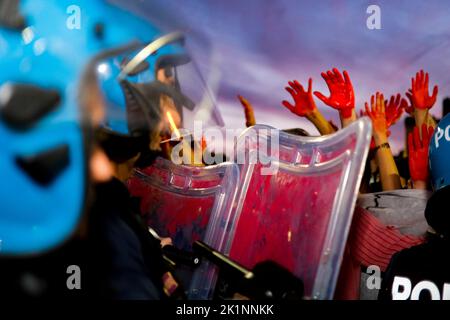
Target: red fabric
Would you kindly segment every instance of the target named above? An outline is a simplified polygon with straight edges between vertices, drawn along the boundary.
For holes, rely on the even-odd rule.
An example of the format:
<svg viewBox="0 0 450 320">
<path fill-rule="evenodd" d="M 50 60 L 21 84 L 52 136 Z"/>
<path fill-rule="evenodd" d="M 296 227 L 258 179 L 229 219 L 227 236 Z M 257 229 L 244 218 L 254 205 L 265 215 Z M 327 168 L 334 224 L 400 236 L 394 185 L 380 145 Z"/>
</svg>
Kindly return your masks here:
<svg viewBox="0 0 450 320">
<path fill-rule="evenodd" d="M 356 207 L 344 255 L 335 295 L 335 299 L 352 300 L 359 299 L 359 294 L 361 266 L 377 265 L 383 271 L 386 269 L 393 254 L 401 250 L 423 243 L 423 238 L 410 235 L 403 235 L 394 226 L 385 226 L 374 216 L 362 208 Z"/>
</svg>

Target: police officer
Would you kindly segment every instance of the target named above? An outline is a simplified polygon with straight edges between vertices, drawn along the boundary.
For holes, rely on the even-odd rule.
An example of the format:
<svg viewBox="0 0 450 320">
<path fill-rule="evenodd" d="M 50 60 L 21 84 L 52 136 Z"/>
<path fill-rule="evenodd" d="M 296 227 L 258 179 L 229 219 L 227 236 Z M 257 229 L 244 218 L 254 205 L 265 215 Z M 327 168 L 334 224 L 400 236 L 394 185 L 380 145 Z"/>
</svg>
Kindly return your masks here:
<svg viewBox="0 0 450 320">
<path fill-rule="evenodd" d="M 450 195 L 450 169 L 448 162 L 450 155 L 450 114 L 441 120 L 432 137 L 429 148 L 429 167 L 434 193 L 428 201 L 425 212 L 426 220 L 431 228 L 425 243 L 399 252 L 393 256 L 386 272 L 379 295 L 379 300 L 446 300 L 450 299 L 450 218 L 448 206 Z"/>
<path fill-rule="evenodd" d="M 113 169 L 103 149 L 94 140 L 106 113 L 103 91 L 96 78 L 96 72 L 106 71 L 98 62 L 117 53 L 140 48 L 158 35 L 158 31 L 148 22 L 101 0 L 48 1 L 44 0 L 5 0 L 0 3 L 0 70 L 0 141 L 4 142 L 0 154 L 1 177 L 0 182 L 0 297 L 102 297 L 159 299 L 164 296 L 161 280 L 153 274 L 160 272 L 161 254 L 152 255 L 151 268 L 143 263 L 142 242 L 134 230 L 120 218 L 125 201 L 114 207 L 119 213 L 110 211 L 107 232 L 118 237 L 103 237 L 95 221 L 105 207 L 114 205 L 114 194 L 104 188 L 111 180 Z M 141 269 L 135 273 L 133 277 L 117 270 L 113 258 Z M 72 28 L 69 19 L 81 19 L 81 28 Z M 104 244 L 108 246 L 110 255 L 106 256 L 97 250 Z M 133 104 L 130 109 L 141 113 L 140 104 Z M 129 287 L 120 286 L 125 281 Z"/>
</svg>

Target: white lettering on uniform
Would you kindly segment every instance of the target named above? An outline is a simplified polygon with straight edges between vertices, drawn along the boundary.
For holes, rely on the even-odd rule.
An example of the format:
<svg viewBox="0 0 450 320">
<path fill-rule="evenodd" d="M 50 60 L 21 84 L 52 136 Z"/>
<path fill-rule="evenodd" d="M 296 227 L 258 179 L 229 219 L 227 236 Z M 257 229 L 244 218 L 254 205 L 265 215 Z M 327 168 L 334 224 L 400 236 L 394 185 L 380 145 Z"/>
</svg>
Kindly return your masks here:
<svg viewBox="0 0 450 320">
<path fill-rule="evenodd" d="M 421 295 L 422 291 L 427 290 L 430 294 L 432 300 L 441 300 L 441 297 L 439 289 L 436 284 L 430 281 L 425 280 L 420 282 L 415 285 L 411 293 L 411 287 L 412 285 L 410 279 L 405 277 L 395 276 L 393 282 L 391 291 L 393 300 L 406 300 L 409 298 L 412 300 L 419 300 Z M 442 300 L 450 300 L 450 283 L 444 283 L 442 293 Z"/>
<path fill-rule="evenodd" d="M 394 279 L 392 287 L 392 299 L 395 300 L 407 300 L 410 295 L 411 291 L 411 283 L 409 279 L 405 277 L 401 277 L 397 276 Z M 401 292 L 400 288 L 402 288 Z"/>
<path fill-rule="evenodd" d="M 444 130 L 443 130 L 439 127 L 438 126 L 437 131 L 435 135 L 435 144 L 436 148 L 439 148 L 439 141 L 444 135 Z"/>
<path fill-rule="evenodd" d="M 445 130 L 445 139 L 448 141 L 450 141 L 450 125 L 446 127 Z"/>
<path fill-rule="evenodd" d="M 428 290 L 430 293 L 432 301 L 433 300 L 440 300 L 440 295 L 439 290 L 436 285 L 432 282 L 428 281 L 420 281 L 414 288 L 411 294 L 411 300 L 419 300 L 421 292 L 424 290 Z"/>
</svg>

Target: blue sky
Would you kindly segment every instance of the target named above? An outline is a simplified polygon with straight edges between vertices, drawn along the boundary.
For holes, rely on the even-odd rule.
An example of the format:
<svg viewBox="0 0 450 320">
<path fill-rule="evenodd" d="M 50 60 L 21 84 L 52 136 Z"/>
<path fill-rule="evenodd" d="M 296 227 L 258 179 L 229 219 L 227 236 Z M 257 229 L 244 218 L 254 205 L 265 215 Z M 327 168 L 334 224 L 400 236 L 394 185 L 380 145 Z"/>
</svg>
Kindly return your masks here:
<svg viewBox="0 0 450 320">
<path fill-rule="evenodd" d="M 374 91 L 380 90 L 387 95 L 399 92 L 404 93 L 410 85 L 410 78 L 418 70 L 423 68 L 430 73 L 430 83 L 439 85 L 440 92 L 433 113 L 440 116 L 442 98 L 450 94 L 450 0 L 412 1 L 400 0 L 370 1 L 256 0 L 237 1 L 201 0 L 115 0 L 155 21 L 166 30 L 183 29 L 190 35 L 189 44 L 203 71 L 208 75 L 213 68 L 220 77 L 218 85 L 218 106 L 228 127 L 242 127 L 244 122 L 242 110 L 235 97 L 239 93 L 247 97 L 254 106 L 257 121 L 281 128 L 303 127 L 314 134 L 318 133 L 306 120 L 295 116 L 281 106 L 281 100 L 289 98 L 284 88 L 288 80 L 296 79 L 306 84 L 308 77 L 313 77 L 313 89 L 329 93 L 319 73 L 334 67 L 348 71 L 354 85 L 358 110 Z M 366 25 L 368 5 L 377 4 L 381 9 L 381 30 L 369 30 Z M 398 150 L 404 139 L 401 121 L 393 130 L 393 149 Z M 327 118 L 338 122 L 337 112 L 316 100 L 317 105 Z"/>
</svg>

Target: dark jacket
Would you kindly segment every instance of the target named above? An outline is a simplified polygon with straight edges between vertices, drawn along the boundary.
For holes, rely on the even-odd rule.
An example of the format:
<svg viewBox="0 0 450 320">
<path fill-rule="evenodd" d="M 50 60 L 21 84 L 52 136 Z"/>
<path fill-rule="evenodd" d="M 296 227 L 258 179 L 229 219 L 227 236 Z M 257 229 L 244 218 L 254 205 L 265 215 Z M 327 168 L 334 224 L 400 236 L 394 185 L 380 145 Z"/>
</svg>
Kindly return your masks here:
<svg viewBox="0 0 450 320">
<path fill-rule="evenodd" d="M 435 299 L 450 299 L 450 218 L 448 206 L 448 202 L 450 198 L 450 185 L 437 191 L 435 191 L 428 201 L 425 211 L 425 217 L 428 223 L 437 233 L 430 234 L 425 243 L 396 253 L 392 258 L 384 276 L 378 298 L 381 300 L 390 300 L 394 298 L 392 292 L 399 293 L 398 298 L 417 299 L 421 300 L 434 298 Z"/>
<path fill-rule="evenodd" d="M 57 249 L 41 255 L 18 258 L 0 258 L 0 298 L 83 298 L 132 299 L 164 299 L 162 276 L 166 271 L 161 252 L 160 242 L 150 235 L 133 209 L 134 203 L 123 183 L 115 179 L 107 183 L 99 185 L 95 188 L 96 200 L 89 213 L 88 236 L 82 239 L 72 238 Z M 68 289 L 67 281 L 71 274 L 68 269 L 72 264 L 80 268 L 81 289 Z"/>
</svg>

